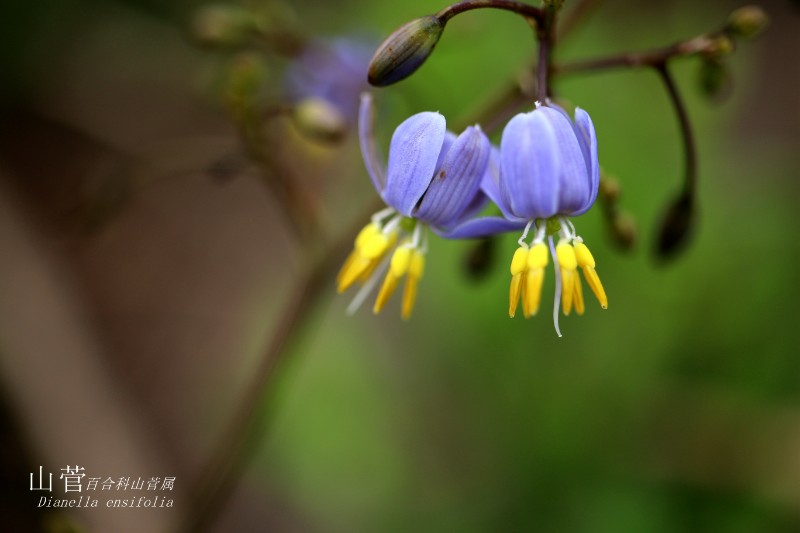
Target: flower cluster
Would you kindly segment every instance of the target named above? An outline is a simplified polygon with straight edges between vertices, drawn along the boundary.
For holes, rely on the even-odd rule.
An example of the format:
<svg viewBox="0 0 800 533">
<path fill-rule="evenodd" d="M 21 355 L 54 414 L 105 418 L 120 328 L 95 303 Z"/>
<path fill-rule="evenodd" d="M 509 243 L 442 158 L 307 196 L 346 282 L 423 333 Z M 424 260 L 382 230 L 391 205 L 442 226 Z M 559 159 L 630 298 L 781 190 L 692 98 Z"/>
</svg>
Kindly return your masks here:
<svg viewBox="0 0 800 533">
<path fill-rule="evenodd" d="M 551 254 L 556 268 L 555 328 L 559 335 L 558 310 L 559 302 L 565 315 L 584 312 L 582 285 L 577 270 L 579 266 L 603 309 L 607 307 L 607 298 L 595 269 L 595 261 L 569 218 L 583 214 L 594 204 L 600 186 L 597 141 L 593 124 L 587 112 L 577 108 L 574 122 L 564 110 L 550 103 L 537 103 L 533 111 L 515 116 L 505 127 L 499 148 L 493 147 L 478 125 L 469 127 L 459 135 L 447 131 L 445 117 L 428 111 L 414 115 L 398 126 L 392 137 L 385 171 L 378 155 L 372 130 L 373 108 L 370 95 L 363 94 L 359 117 L 359 135 L 366 168 L 387 208 L 377 213 L 356 238 L 354 248 L 337 277 L 339 293 L 358 283 L 362 286 L 349 310 L 355 311 L 383 277 L 373 311 L 380 312 L 402 279 L 406 277 L 401 316 L 410 317 L 428 246 L 427 228 L 444 238 L 473 238 L 511 231 L 523 231 L 511 264 L 509 315 L 513 317 L 521 300 L 525 318 L 537 314 L 545 270 Z M 491 201 L 504 216 L 480 216 L 480 211 Z M 530 244 L 524 242 L 529 234 L 533 235 Z"/>
</svg>

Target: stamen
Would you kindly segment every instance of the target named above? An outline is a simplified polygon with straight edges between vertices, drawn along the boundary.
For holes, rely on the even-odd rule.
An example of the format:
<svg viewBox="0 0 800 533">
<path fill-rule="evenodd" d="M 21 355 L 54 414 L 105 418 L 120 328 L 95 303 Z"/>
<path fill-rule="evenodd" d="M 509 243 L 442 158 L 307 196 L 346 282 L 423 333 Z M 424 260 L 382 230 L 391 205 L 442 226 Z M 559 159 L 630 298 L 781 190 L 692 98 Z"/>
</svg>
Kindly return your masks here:
<svg viewBox="0 0 800 533">
<path fill-rule="evenodd" d="M 399 281 L 408 271 L 411 260 L 412 249 L 405 244 L 398 247 L 392 255 L 389 267 L 373 308 L 373 312 L 376 314 L 380 313 L 384 306 L 396 289 Z"/>
<path fill-rule="evenodd" d="M 352 316 L 358 310 L 365 300 L 367 296 L 371 293 L 379 280 L 381 279 L 388 268 L 390 260 L 390 256 L 387 255 L 379 265 L 372 276 L 366 281 L 358 291 L 353 299 L 346 309 L 346 316 Z"/>
<path fill-rule="evenodd" d="M 564 314 L 568 316 L 572 310 L 573 298 L 575 291 L 575 280 L 577 276 L 577 262 L 573 246 L 563 239 L 558 244 L 556 248 L 562 279 L 562 292 L 561 290 L 563 310 Z"/>
<path fill-rule="evenodd" d="M 559 337 L 562 337 L 559 326 L 559 307 L 561 287 L 561 282 L 560 269 L 556 252 L 552 236 L 551 235 L 548 239 L 549 246 L 554 264 L 556 281 L 553 314 L 554 327 Z"/>
<path fill-rule="evenodd" d="M 534 219 L 530 219 L 527 223 L 521 236 L 518 240 L 518 243 L 520 246 L 524 246 L 524 241 L 527 236 L 529 231 L 534 223 Z"/>
<path fill-rule="evenodd" d="M 411 243 L 412 248 L 417 249 L 419 248 L 421 239 L 422 229 L 423 224 L 418 221 L 416 221 L 412 237 L 412 245 Z"/>
<path fill-rule="evenodd" d="M 531 244 L 533 245 L 543 243 L 546 235 L 546 228 L 547 226 L 546 221 L 542 221 L 541 225 L 538 226 L 536 234 Z"/>
<path fill-rule="evenodd" d="M 400 224 L 403 218 L 403 215 L 398 214 L 387 223 L 383 228 L 382 233 L 387 234 L 395 230 Z"/>
<path fill-rule="evenodd" d="M 509 317 L 514 318 L 520 299 L 520 292 L 524 290 L 524 282 L 526 273 L 528 249 L 527 245 L 523 243 L 515 252 L 512 259 L 510 270 L 512 278 L 509 290 Z M 526 311 L 526 303 L 527 299 L 524 291 L 522 295 L 523 305 L 523 311 Z"/>
<path fill-rule="evenodd" d="M 393 207 L 387 207 L 382 210 L 372 215 L 371 220 L 375 225 L 381 226 L 381 221 L 393 214 L 397 212 Z"/>
<path fill-rule="evenodd" d="M 402 299 L 401 315 L 404 320 L 408 320 L 411 316 L 416 298 L 417 292 L 417 286 L 419 281 L 422 277 L 424 271 L 425 261 L 423 253 L 419 250 L 415 249 L 412 253 Z"/>
<path fill-rule="evenodd" d="M 530 250 L 527 255 L 525 279 L 525 286 L 523 292 L 524 304 L 524 309 L 526 313 L 526 319 L 534 315 L 538 312 L 541 296 L 541 290 L 544 278 L 544 272 L 548 261 L 547 250 L 547 246 L 542 243 L 536 243 Z"/>
<path fill-rule="evenodd" d="M 577 242 L 574 246 L 577 263 L 582 269 L 585 278 L 600 304 L 603 309 L 608 308 L 608 302 L 606 294 L 598 275 L 595 270 L 595 261 L 587 246 L 581 242 Z"/>
</svg>

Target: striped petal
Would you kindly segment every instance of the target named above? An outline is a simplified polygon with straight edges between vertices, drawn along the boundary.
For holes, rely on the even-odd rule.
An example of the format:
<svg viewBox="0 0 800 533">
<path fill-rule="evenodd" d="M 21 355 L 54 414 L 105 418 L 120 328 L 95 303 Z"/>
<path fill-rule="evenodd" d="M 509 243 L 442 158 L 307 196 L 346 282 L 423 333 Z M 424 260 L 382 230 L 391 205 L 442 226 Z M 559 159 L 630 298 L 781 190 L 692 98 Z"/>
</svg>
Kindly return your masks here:
<svg viewBox="0 0 800 533">
<path fill-rule="evenodd" d="M 545 116 L 551 125 L 556 138 L 555 145 L 560 162 L 560 167 L 557 174 L 558 186 L 558 213 L 567 214 L 573 214 L 585 205 L 589 197 L 590 187 L 587 163 L 575 128 L 570 120 L 562 112 L 546 107 L 541 107 L 533 113 Z"/>
<path fill-rule="evenodd" d="M 517 231 L 525 227 L 527 223 L 526 221 L 513 221 L 500 217 L 481 217 L 468 220 L 452 228 L 446 230 L 441 228 L 432 227 L 433 231 L 444 238 L 453 239 L 457 239 L 478 238 L 511 231 Z"/>
<path fill-rule="evenodd" d="M 479 127 L 469 127 L 453 142 L 451 147 L 444 157 L 441 166 L 435 174 L 414 215 L 418 219 L 432 225 L 449 226 L 461 219 L 464 211 L 476 196 L 489 159 L 491 145 Z"/>
<path fill-rule="evenodd" d="M 588 113 L 582 109 L 576 107 L 575 116 L 575 126 L 578 133 L 578 138 L 587 166 L 589 182 L 589 195 L 584 204 L 576 212 L 570 213 L 573 215 L 580 215 L 587 211 L 594 203 L 598 194 L 600 177 L 600 167 L 598 157 L 598 151 L 597 140 L 594 125 Z"/>
<path fill-rule="evenodd" d="M 556 133 L 547 117 L 537 109 L 528 113 L 519 114 L 510 120 L 503 132 L 501 143 L 500 193 L 510 199 L 510 210 L 513 215 L 524 219 L 549 218 L 558 212 L 559 191 L 556 177 L 560 175 L 560 159 L 556 144 Z"/>
<path fill-rule="evenodd" d="M 361 96 L 359 111 L 358 128 L 361 151 L 365 166 L 376 190 L 380 195 L 383 191 L 386 183 L 386 178 L 375 143 L 373 127 L 374 125 L 374 107 L 371 94 L 365 91 Z"/>
<path fill-rule="evenodd" d="M 405 216 L 411 216 L 415 208 L 430 184 L 444 141 L 447 123 L 441 114 L 432 112 L 423 112 L 412 116 L 399 125 L 393 135 L 390 146 L 386 186 L 382 195 L 385 202 Z"/>
</svg>

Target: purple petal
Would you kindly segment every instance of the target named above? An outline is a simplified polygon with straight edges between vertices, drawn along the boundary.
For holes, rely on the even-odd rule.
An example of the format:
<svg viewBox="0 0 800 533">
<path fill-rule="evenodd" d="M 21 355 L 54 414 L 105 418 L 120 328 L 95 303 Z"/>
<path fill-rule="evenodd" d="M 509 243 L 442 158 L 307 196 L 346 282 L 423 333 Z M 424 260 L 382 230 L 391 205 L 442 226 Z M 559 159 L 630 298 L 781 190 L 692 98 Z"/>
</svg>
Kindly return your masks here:
<svg viewBox="0 0 800 533">
<path fill-rule="evenodd" d="M 557 177 L 560 173 L 560 159 L 556 144 L 556 134 L 546 116 L 537 109 L 529 113 L 518 114 L 509 121 L 504 130 L 501 140 L 501 159 L 500 192 L 510 199 L 510 210 L 513 215 L 526 219 L 541 218 L 548 218 L 558 213 L 558 182 Z"/>
<path fill-rule="evenodd" d="M 365 91 L 361 96 L 358 125 L 360 146 L 365 166 L 375 188 L 379 194 L 382 194 L 386 183 L 386 178 L 376 148 L 373 128 L 374 120 L 374 107 L 371 94 Z"/>
<path fill-rule="evenodd" d="M 558 153 L 560 164 L 559 172 L 555 176 L 558 180 L 558 213 L 572 214 L 584 206 L 589 197 L 590 188 L 587 163 L 577 137 L 577 133 L 571 121 L 560 111 L 546 107 L 542 107 L 533 112 L 546 117 L 552 127 L 556 140 L 555 148 Z"/>
<path fill-rule="evenodd" d="M 463 218 L 462 214 L 478 192 L 489 158 L 491 146 L 488 140 L 479 127 L 469 127 L 454 141 L 451 148 L 446 154 L 439 170 L 435 174 L 414 216 L 423 221 L 433 225 L 448 226 Z"/>
<path fill-rule="evenodd" d="M 432 227 L 433 231 L 444 238 L 454 239 L 477 238 L 512 231 L 518 231 L 526 226 L 527 221 L 509 220 L 499 217 L 482 217 L 468 220 L 448 230 L 444 230 L 440 228 Z"/>
<path fill-rule="evenodd" d="M 500 186 L 500 150 L 493 146 L 491 152 L 487 169 L 481 182 L 481 188 L 486 195 L 501 211 L 506 218 L 514 218 L 514 216 L 510 211 L 510 203 L 506 195 L 503 195 Z"/>
<path fill-rule="evenodd" d="M 440 152 L 438 157 L 435 169 L 434 174 L 440 170 L 443 163 L 445 157 L 451 148 L 453 143 L 457 137 L 453 132 L 447 130 L 445 134 L 444 141 Z"/>
<path fill-rule="evenodd" d="M 382 195 L 385 202 L 405 216 L 410 216 L 430 184 L 444 140 L 446 129 L 446 122 L 442 115 L 432 112 L 421 112 L 407 119 L 397 127 L 391 140 L 386 185 Z"/>
<path fill-rule="evenodd" d="M 576 107 L 575 118 L 575 124 L 578 135 L 578 139 L 587 165 L 589 180 L 589 196 L 583 205 L 572 215 L 579 215 L 587 211 L 594 203 L 598 194 L 600 177 L 600 169 L 598 157 L 598 153 L 597 140 L 594 125 L 588 113 L 582 109 Z"/>
</svg>

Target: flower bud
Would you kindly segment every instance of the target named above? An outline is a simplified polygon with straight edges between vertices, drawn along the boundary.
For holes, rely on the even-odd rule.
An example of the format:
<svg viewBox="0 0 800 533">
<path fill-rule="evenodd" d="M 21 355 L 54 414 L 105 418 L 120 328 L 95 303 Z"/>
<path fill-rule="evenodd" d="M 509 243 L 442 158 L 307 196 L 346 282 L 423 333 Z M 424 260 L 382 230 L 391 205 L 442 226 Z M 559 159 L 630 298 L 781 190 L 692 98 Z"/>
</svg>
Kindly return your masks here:
<svg viewBox="0 0 800 533">
<path fill-rule="evenodd" d="M 311 97 L 300 102 L 294 107 L 292 118 L 301 133 L 315 140 L 328 143 L 334 143 L 340 141 L 345 135 L 347 131 L 347 125 L 344 117 L 332 104 L 325 100 Z"/>
<path fill-rule="evenodd" d="M 668 208 L 661 225 L 657 239 L 655 252 L 658 259 L 665 260 L 672 258 L 686 246 L 694 228 L 696 215 L 693 199 L 689 194 L 684 193 L 672 201 Z"/>
<path fill-rule="evenodd" d="M 637 230 L 634 218 L 629 213 L 617 213 L 614 217 L 610 229 L 615 243 L 623 250 L 629 250 L 634 246 L 637 235 Z"/>
<path fill-rule="evenodd" d="M 759 34 L 769 24 L 769 19 L 765 12 L 759 6 L 744 6 L 732 12 L 728 19 L 726 30 L 733 36 L 745 38 L 752 38 Z"/>
<path fill-rule="evenodd" d="M 436 17 L 431 15 L 412 20 L 395 31 L 379 46 L 372 59 L 369 66 L 368 77 L 369 83 L 375 86 L 387 86 L 403 79 L 415 72 L 432 53 L 444 29 L 444 23 Z"/>
<path fill-rule="evenodd" d="M 496 249 L 496 238 L 493 236 L 488 236 L 474 242 L 468 249 L 464 259 L 464 264 L 465 270 L 470 279 L 476 281 L 483 280 L 491 270 L 495 263 Z"/>
<path fill-rule="evenodd" d="M 730 71 L 726 64 L 721 60 L 717 58 L 704 58 L 700 64 L 698 78 L 698 83 L 701 93 L 712 101 L 722 101 L 732 94 L 733 80 Z"/>
<path fill-rule="evenodd" d="M 245 43 L 258 28 L 258 22 L 251 12 L 238 7 L 221 5 L 201 7 L 195 14 L 191 24 L 191 35 L 199 44 L 211 47 L 236 47 Z"/>
<path fill-rule="evenodd" d="M 621 185 L 617 179 L 602 172 L 599 188 L 599 193 L 604 200 L 612 204 L 617 202 L 621 194 Z"/>
<path fill-rule="evenodd" d="M 731 38 L 725 35 L 720 35 L 710 40 L 703 52 L 706 57 L 720 57 L 730 55 L 735 49 L 735 43 Z"/>
</svg>

